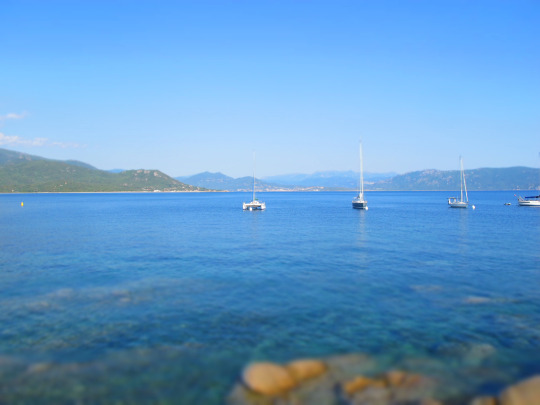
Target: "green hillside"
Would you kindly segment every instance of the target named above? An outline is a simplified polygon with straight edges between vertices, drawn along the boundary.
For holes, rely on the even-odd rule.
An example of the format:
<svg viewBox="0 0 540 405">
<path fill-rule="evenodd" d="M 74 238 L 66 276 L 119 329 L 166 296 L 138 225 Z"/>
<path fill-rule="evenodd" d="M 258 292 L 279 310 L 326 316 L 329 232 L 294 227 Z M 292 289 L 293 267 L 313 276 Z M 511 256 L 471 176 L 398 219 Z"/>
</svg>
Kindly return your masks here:
<svg viewBox="0 0 540 405">
<path fill-rule="evenodd" d="M 204 191 L 208 188 L 233 191 L 244 191 L 253 189 L 252 177 L 234 179 L 219 173 L 203 173 L 189 177 L 174 179 L 157 170 L 131 170 L 114 173 L 97 169 L 89 164 L 73 160 L 58 161 L 4 149 L 0 149 L 0 192 L 6 193 L 15 192 L 83 192 L 162 191 Z M 468 190 L 534 190 L 540 188 L 540 168 L 511 167 L 509 168 L 482 168 L 465 171 Z M 371 190 L 421 191 L 452 190 L 459 190 L 459 171 L 424 170 L 396 176 L 366 185 L 366 189 Z M 279 186 L 257 180 L 258 191 L 281 191 L 285 190 L 308 191 L 305 187 Z M 197 186 L 186 184 L 178 180 L 186 181 Z"/>
<path fill-rule="evenodd" d="M 0 149 L 0 192 L 8 193 L 13 192 L 110 192 L 133 191 L 204 191 L 205 189 L 185 184 L 174 179 L 157 170 L 130 170 L 119 173 L 112 173 L 96 169 L 84 163 L 75 161 L 55 161 L 11 151 Z"/>
</svg>

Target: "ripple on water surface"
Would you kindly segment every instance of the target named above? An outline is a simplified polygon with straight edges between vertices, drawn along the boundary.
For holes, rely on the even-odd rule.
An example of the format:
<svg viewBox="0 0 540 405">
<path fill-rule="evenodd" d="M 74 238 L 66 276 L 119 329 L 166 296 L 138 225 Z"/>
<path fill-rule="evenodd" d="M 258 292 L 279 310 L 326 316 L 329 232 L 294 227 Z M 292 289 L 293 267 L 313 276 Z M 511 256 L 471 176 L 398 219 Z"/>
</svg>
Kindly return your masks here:
<svg viewBox="0 0 540 405">
<path fill-rule="evenodd" d="M 539 371 L 540 319 L 539 274 L 540 252 L 538 241 L 521 235 L 539 233 L 540 210 L 502 206 L 506 193 L 472 193 L 477 210 L 448 210 L 444 193 L 370 193 L 370 211 L 351 210 L 348 193 L 276 193 L 265 195 L 266 212 L 243 212 L 240 205 L 243 194 L 152 194 L 26 195 L 24 208 L 19 207 L 21 196 L 0 195 L 0 220 L 5 231 L 0 243 L 0 307 L 0 373 L 7 402 L 41 397 L 53 403 L 71 400 L 145 402 L 221 403 L 245 364 L 253 360 L 287 361 L 301 357 L 324 357 L 346 353 L 366 353 L 374 359 L 373 370 L 397 367 L 426 372 L 451 381 L 455 396 L 475 392 L 493 392 L 516 379 Z"/>
</svg>

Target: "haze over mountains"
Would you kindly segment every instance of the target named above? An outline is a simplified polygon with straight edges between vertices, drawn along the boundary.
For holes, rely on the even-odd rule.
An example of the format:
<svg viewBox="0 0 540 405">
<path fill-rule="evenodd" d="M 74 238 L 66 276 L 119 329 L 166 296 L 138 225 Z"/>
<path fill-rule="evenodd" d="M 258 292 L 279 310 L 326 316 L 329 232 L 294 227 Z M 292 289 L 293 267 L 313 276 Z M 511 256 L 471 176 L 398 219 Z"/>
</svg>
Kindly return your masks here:
<svg viewBox="0 0 540 405">
<path fill-rule="evenodd" d="M 157 170 L 121 170 L 108 171 L 100 170 L 87 163 L 73 160 L 59 161 L 0 148 L 0 192 L 93 192 L 136 191 L 204 191 L 214 190 L 231 191 L 251 191 L 253 186 L 253 178 L 249 176 L 234 179 L 221 173 L 204 172 L 196 175 L 173 178 Z M 442 171 L 430 169 L 398 175 L 394 173 L 365 173 L 365 189 L 369 191 L 416 191 L 459 190 L 459 171 Z M 313 191 L 356 190 L 358 182 L 358 174 L 352 171 L 329 171 L 310 174 L 294 174 L 268 177 L 256 180 L 256 191 Z M 468 190 L 531 190 L 540 189 L 540 168 L 511 167 L 509 168 L 482 168 L 465 171 Z"/>
<path fill-rule="evenodd" d="M 192 176 L 180 177 L 176 177 L 177 180 L 200 187 L 217 190 L 226 191 L 251 191 L 253 188 L 253 177 L 248 176 L 235 179 L 221 173 L 216 173 L 204 172 Z M 256 189 L 260 191 L 319 191 L 325 188 L 321 186 L 306 186 L 290 184 L 278 184 L 260 179 L 256 179 Z"/>
<path fill-rule="evenodd" d="M 359 181 L 359 173 L 352 171 L 322 171 L 311 174 L 294 174 L 273 176 L 262 178 L 266 181 L 278 184 L 311 187 L 341 188 L 348 188 L 353 189 L 358 187 Z M 398 175 L 394 172 L 382 173 L 376 173 L 364 172 L 364 180 L 365 184 L 371 184 L 381 180 L 387 179 Z"/>
<path fill-rule="evenodd" d="M 531 190 L 540 188 L 540 169 L 524 167 L 510 167 L 508 168 L 485 168 L 465 170 L 465 176 L 468 191 L 509 190 Z M 420 191 L 453 190 L 459 190 L 460 186 L 460 173 L 458 170 L 454 171 L 441 171 L 432 169 L 413 172 L 397 176 L 377 182 L 366 188 L 373 190 L 416 190 Z"/>
<path fill-rule="evenodd" d="M 289 174 L 267 177 L 256 180 L 256 184 L 257 190 L 264 191 L 310 191 L 333 190 L 344 190 L 357 189 L 359 182 L 359 174 L 352 171 L 326 171 L 310 174 Z M 233 191 L 247 191 L 252 190 L 253 184 L 253 177 L 247 177 L 235 178 L 219 173 L 204 172 L 191 176 L 176 177 L 177 180 L 190 184 L 211 189 Z M 376 181 L 391 178 L 396 173 L 364 173 L 365 184 L 372 184 Z"/>
<path fill-rule="evenodd" d="M 430 169 L 398 175 L 386 174 L 366 174 L 364 184 L 366 190 L 379 191 L 428 191 L 459 190 L 459 171 L 442 171 Z M 358 172 L 318 172 L 311 175 L 299 174 L 267 177 L 263 179 L 257 179 L 256 186 L 258 191 L 309 191 L 354 190 L 358 188 Z M 465 171 L 468 190 L 531 190 L 540 188 L 540 169 L 521 167 L 509 168 L 484 168 Z M 220 173 L 213 173 L 205 172 L 193 176 L 176 178 L 186 183 L 211 189 L 231 191 L 250 191 L 254 185 L 252 177 L 233 178 Z M 272 180 L 276 182 L 269 183 L 265 180 Z"/>
</svg>

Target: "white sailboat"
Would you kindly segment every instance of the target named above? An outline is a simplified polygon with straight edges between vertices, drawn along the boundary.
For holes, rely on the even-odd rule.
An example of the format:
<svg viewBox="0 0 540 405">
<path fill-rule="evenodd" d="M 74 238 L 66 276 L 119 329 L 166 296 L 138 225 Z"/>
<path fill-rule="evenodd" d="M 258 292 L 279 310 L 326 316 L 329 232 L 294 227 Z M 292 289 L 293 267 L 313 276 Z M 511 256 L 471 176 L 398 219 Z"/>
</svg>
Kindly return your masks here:
<svg viewBox="0 0 540 405">
<path fill-rule="evenodd" d="M 255 153 L 253 153 L 253 192 L 252 201 L 248 203 L 243 202 L 243 210 L 247 210 L 251 211 L 256 210 L 265 210 L 266 206 L 264 202 L 260 202 L 256 197 L 255 192 Z"/>
<path fill-rule="evenodd" d="M 518 205 L 521 206 L 529 206 L 540 207 L 540 195 L 536 195 L 538 196 L 532 196 L 526 197 L 516 196 L 518 199 Z M 539 152 L 539 156 L 540 158 L 540 154 Z"/>
<path fill-rule="evenodd" d="M 363 157 L 362 142 L 360 142 L 360 176 L 359 181 L 360 189 L 358 194 L 352 201 L 352 207 L 356 209 L 361 209 L 368 210 L 367 202 L 364 198 L 364 194 L 363 173 Z"/>
<path fill-rule="evenodd" d="M 521 206 L 533 206 L 540 207 L 540 195 L 536 196 L 526 197 L 517 196 L 518 200 L 518 205 Z"/>
<path fill-rule="evenodd" d="M 463 166 L 462 158 L 460 155 L 460 186 L 461 190 L 460 195 L 460 200 L 456 197 L 449 197 L 448 202 L 449 206 L 453 208 L 467 208 L 469 203 L 468 198 L 465 177 Z M 465 200 L 462 198 L 465 191 Z"/>
</svg>

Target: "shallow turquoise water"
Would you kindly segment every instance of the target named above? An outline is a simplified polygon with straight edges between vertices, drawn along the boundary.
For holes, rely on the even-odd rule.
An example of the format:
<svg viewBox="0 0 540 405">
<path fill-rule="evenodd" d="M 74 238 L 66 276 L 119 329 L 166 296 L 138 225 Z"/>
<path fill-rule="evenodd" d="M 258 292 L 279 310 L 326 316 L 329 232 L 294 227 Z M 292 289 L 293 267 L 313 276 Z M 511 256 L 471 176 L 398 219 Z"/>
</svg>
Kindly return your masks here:
<svg viewBox="0 0 540 405">
<path fill-rule="evenodd" d="M 59 402 L 212 403 L 221 403 L 244 365 L 251 360 L 287 361 L 295 358 L 359 352 L 371 354 L 381 366 L 412 368 L 449 379 L 463 392 L 497 392 L 504 384 L 540 371 L 540 209 L 502 205 L 515 200 L 512 192 L 470 192 L 476 210 L 448 209 L 446 203 L 447 192 L 368 192 L 369 212 L 351 209 L 352 193 L 261 193 L 268 207 L 265 212 L 243 212 L 240 204 L 251 196 L 243 193 L 141 194 L 50 194 L 0 195 L 0 400 Z"/>
</svg>

